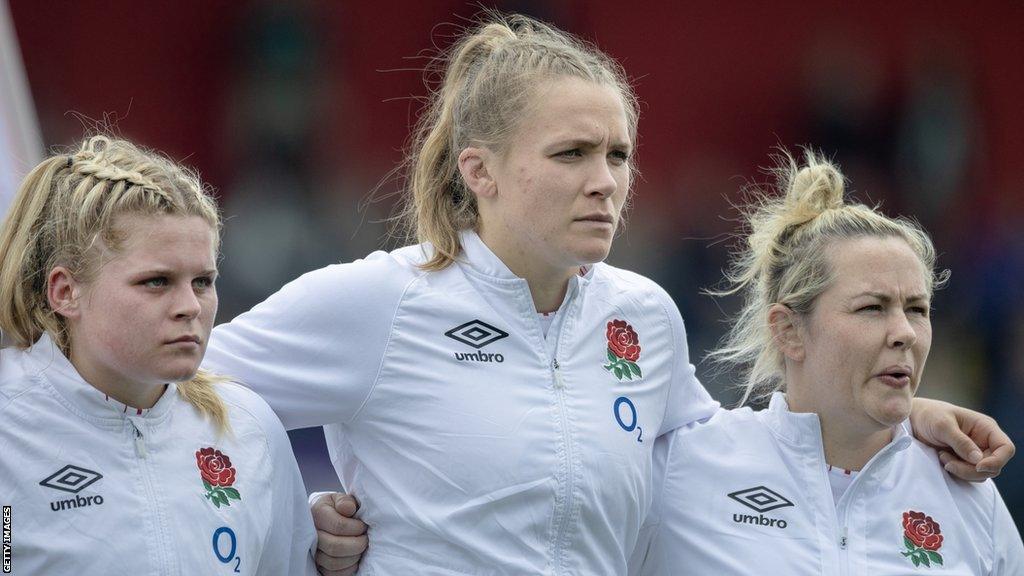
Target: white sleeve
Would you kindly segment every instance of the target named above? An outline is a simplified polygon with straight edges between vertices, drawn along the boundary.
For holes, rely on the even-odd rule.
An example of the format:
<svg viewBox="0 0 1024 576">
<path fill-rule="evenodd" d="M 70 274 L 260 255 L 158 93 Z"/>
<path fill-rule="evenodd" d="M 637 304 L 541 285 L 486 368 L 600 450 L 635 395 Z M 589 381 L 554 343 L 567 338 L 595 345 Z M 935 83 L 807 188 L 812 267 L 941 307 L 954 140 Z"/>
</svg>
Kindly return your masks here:
<svg viewBox="0 0 1024 576">
<path fill-rule="evenodd" d="M 658 435 L 665 434 L 685 425 L 710 418 L 719 407 L 719 403 L 714 400 L 696 377 L 694 365 L 690 361 L 685 327 L 679 310 L 666 292 L 660 290 L 661 300 L 672 329 L 674 357 L 670 387 L 663 420 Z"/>
<path fill-rule="evenodd" d="M 993 490 L 994 506 L 992 531 L 993 551 L 992 576 L 1007 576 L 1024 574 L 1024 544 L 1004 501 L 993 483 Z"/>
<path fill-rule="evenodd" d="M 637 544 L 628 562 L 628 576 L 672 576 L 674 566 L 677 572 L 679 564 L 674 563 L 676 559 L 671 558 L 675 546 L 671 539 L 671 530 L 665 531 L 662 525 L 667 507 L 673 505 L 665 500 L 666 484 L 669 480 L 669 471 L 672 464 L 673 454 L 677 449 L 676 444 L 682 441 L 680 431 L 676 430 L 672 433 L 664 434 L 656 439 L 653 449 L 653 476 L 654 480 L 652 504 L 641 527 Z M 692 428 L 697 423 L 692 423 L 684 428 Z"/>
<path fill-rule="evenodd" d="M 278 419 L 262 401 L 257 399 L 249 405 L 265 434 L 269 451 L 267 461 L 263 465 L 272 467 L 271 526 L 264 543 L 255 576 L 276 576 L 284 574 L 292 575 L 313 576 L 317 574 L 314 559 L 317 538 L 306 496 L 303 480 L 286 432 Z"/>
<path fill-rule="evenodd" d="M 303 275 L 248 312 L 214 329 L 203 365 L 207 369 L 240 382 L 258 393 L 268 403 L 288 429 L 347 422 L 357 413 L 372 391 L 401 297 L 412 276 L 399 269 L 393 260 L 385 256 L 325 268 Z"/>
</svg>

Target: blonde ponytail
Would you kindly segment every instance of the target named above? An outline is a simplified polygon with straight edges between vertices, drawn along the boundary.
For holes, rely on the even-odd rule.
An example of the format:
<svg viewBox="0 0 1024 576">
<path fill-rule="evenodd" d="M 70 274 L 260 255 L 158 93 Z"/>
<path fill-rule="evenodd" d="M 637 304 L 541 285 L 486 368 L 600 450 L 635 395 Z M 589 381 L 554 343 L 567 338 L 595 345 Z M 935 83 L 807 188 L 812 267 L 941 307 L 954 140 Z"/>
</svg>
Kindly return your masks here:
<svg viewBox="0 0 1024 576">
<path fill-rule="evenodd" d="M 783 304 L 798 314 L 809 314 L 817 298 L 834 279 L 826 249 L 836 242 L 866 236 L 902 238 L 918 256 L 928 273 L 927 284 L 929 294 L 945 282 L 949 272 L 935 273 L 935 252 L 931 239 L 917 223 L 901 218 L 890 218 L 864 204 L 844 204 L 845 179 L 837 166 L 810 150 L 805 150 L 802 166 L 788 153 L 782 152 L 775 172 L 777 183 L 774 191 L 753 191 L 753 199 L 744 210 L 745 229 L 725 277 L 727 288 L 707 292 L 716 296 L 742 293 L 744 304 L 723 341 L 709 356 L 718 363 L 739 366 L 743 370 L 742 398 L 739 404 L 761 399 L 784 387 L 784 360 L 774 344 L 767 321 L 768 308 L 775 303 Z"/>
<path fill-rule="evenodd" d="M 432 243 L 435 253 L 422 267 L 427 270 L 440 270 L 451 264 L 461 251 L 459 236 L 460 231 L 477 228 L 479 215 L 475 197 L 465 186 L 457 167 L 458 155 L 469 145 L 482 145 L 501 151 L 526 110 L 537 86 L 547 80 L 563 76 L 580 78 L 615 88 L 622 98 L 631 138 L 635 142 L 638 110 L 635 96 L 619 65 L 595 48 L 546 24 L 521 15 L 503 16 L 494 12 L 485 12 L 485 21 L 462 37 L 451 49 L 434 60 L 426 74 L 442 71 L 441 83 L 430 95 L 425 111 L 416 125 L 411 151 L 405 163 L 409 193 L 397 219 L 409 240 Z"/>
</svg>

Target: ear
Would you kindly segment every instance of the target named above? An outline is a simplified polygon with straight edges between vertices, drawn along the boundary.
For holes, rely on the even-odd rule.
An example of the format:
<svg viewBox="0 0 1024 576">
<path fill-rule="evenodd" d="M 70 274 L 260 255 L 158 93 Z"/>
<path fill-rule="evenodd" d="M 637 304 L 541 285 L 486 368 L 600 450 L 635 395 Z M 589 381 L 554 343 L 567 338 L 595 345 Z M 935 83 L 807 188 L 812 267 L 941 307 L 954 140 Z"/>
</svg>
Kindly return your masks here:
<svg viewBox="0 0 1024 576">
<path fill-rule="evenodd" d="M 47 298 L 50 308 L 56 313 L 69 319 L 79 317 L 79 299 L 82 289 L 81 284 L 77 282 L 68 269 L 62 266 L 57 266 L 50 271 L 47 278 Z"/>
<path fill-rule="evenodd" d="M 771 306 L 768 311 L 768 322 L 774 344 L 783 354 L 787 359 L 798 362 L 803 361 L 805 354 L 805 349 L 798 323 L 797 314 L 792 309 L 785 305 L 776 303 Z"/>
<path fill-rule="evenodd" d="M 496 183 L 489 171 L 487 165 L 494 157 L 488 149 L 480 147 L 467 147 L 460 152 L 458 159 L 458 167 L 467 188 L 475 194 L 478 199 L 493 197 L 498 193 Z"/>
</svg>

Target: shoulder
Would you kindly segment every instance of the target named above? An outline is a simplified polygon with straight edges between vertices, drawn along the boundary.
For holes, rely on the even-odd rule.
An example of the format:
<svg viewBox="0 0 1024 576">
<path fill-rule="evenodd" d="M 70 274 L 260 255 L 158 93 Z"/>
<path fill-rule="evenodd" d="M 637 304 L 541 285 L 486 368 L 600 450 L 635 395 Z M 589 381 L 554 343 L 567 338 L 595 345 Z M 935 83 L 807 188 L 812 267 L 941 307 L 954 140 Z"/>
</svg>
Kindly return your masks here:
<svg viewBox="0 0 1024 576">
<path fill-rule="evenodd" d="M 409 246 L 389 253 L 381 251 L 373 252 L 366 257 L 352 262 L 331 265 L 305 274 L 292 282 L 293 287 L 318 295 L 327 297 L 360 291 L 379 296 L 403 292 L 409 284 L 426 273 L 417 266 L 424 261 L 422 246 Z"/>
<path fill-rule="evenodd" d="M 30 371 L 25 364 L 25 352 L 15 348 L 0 349 L 0 412 L 6 411 L 11 404 L 38 385 L 37 381 L 31 377 Z"/>
<path fill-rule="evenodd" d="M 255 432 L 262 436 L 272 443 L 275 436 L 286 435 L 283 425 L 271 408 L 259 395 L 247 387 L 235 382 L 222 382 L 214 385 L 217 392 L 228 409 L 229 417 L 234 433 L 239 434 L 250 432 Z"/>
<path fill-rule="evenodd" d="M 647 317 L 658 318 L 666 318 L 669 323 L 675 325 L 683 322 L 676 304 L 668 293 L 656 282 L 641 274 L 599 262 L 595 267 L 592 280 L 594 287 L 605 297 L 616 301 L 619 307 L 636 309 Z"/>
<path fill-rule="evenodd" d="M 995 483 L 990 479 L 983 482 L 969 482 L 961 480 L 944 471 L 939 460 L 938 451 L 934 448 L 914 438 L 908 450 L 908 456 L 914 459 L 913 474 L 917 479 L 926 474 L 939 475 L 960 515 L 969 525 L 991 527 L 996 502 L 999 497 Z"/>
</svg>

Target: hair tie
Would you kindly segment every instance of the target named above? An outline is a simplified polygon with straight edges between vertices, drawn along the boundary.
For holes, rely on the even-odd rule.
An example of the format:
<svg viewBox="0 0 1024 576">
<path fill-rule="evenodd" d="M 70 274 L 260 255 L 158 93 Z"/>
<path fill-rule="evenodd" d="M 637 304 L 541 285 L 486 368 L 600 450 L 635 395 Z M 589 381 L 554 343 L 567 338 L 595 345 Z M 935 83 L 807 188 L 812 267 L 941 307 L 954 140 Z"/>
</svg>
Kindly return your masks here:
<svg viewBox="0 0 1024 576">
<path fill-rule="evenodd" d="M 66 168 L 71 168 L 73 163 L 73 156 L 69 155 L 67 157 Z"/>
</svg>

